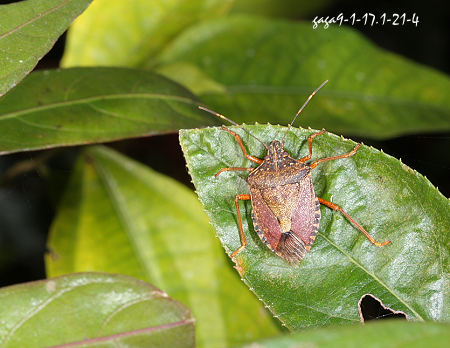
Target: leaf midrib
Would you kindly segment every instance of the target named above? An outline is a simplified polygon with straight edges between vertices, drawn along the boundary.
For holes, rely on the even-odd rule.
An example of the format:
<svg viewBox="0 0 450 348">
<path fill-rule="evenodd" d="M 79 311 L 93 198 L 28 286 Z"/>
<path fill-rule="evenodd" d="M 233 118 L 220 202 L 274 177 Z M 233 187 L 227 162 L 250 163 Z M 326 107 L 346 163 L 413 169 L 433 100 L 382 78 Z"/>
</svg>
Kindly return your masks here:
<svg viewBox="0 0 450 348">
<path fill-rule="evenodd" d="M 106 342 L 111 340 L 116 344 L 118 344 L 116 340 L 120 338 L 124 338 L 132 336 L 139 334 L 151 333 L 157 331 L 169 330 L 173 328 L 189 325 L 195 323 L 194 319 L 190 318 L 179 320 L 179 321 L 162 324 L 157 326 L 133 330 L 101 337 L 72 342 L 62 345 L 54 346 L 54 348 L 63 347 L 78 347 L 82 345 L 89 345 L 92 343 L 97 343 Z"/>
<path fill-rule="evenodd" d="M 110 200 L 128 238 L 131 246 L 142 271 L 148 279 L 152 279 L 155 283 L 159 284 L 159 287 L 164 288 L 162 281 L 148 267 L 143 254 L 142 249 L 135 237 L 134 226 L 130 221 L 129 216 L 123 208 L 123 203 L 119 201 L 123 198 L 115 188 L 113 182 L 116 180 L 110 176 L 107 170 L 105 170 L 102 164 L 97 161 L 93 161 L 99 180 L 103 186 L 106 193 Z"/>
<path fill-rule="evenodd" d="M 6 32 L 2 34 L 0 34 L 0 40 L 12 34 L 18 30 L 28 25 L 45 16 L 57 10 L 73 0 L 65 0 L 59 4 L 47 10 L 42 13 L 37 14 L 35 17 L 30 18 L 30 19 L 14 28 L 13 28 Z"/>
<path fill-rule="evenodd" d="M 18 111 L 10 112 L 0 115 L 0 122 L 6 119 L 17 117 L 21 115 L 28 114 L 35 112 L 69 106 L 83 104 L 100 100 L 128 99 L 138 98 L 149 99 L 176 100 L 187 104 L 191 104 L 196 105 L 196 102 L 192 99 L 185 97 L 162 94 L 154 93 L 123 93 L 125 94 L 102 95 L 98 95 L 90 97 L 75 99 L 69 101 L 59 102 L 29 108 Z"/>
<path fill-rule="evenodd" d="M 362 102 L 374 102 L 395 105 L 405 105 L 411 107 L 419 107 L 433 109 L 438 111 L 450 113 L 450 109 L 445 107 L 444 105 L 440 106 L 438 105 L 428 104 L 424 102 L 419 102 L 406 98 L 402 98 L 383 95 L 366 94 L 350 91 L 332 91 L 328 90 L 319 92 L 323 97 L 336 98 L 334 99 L 347 98 Z M 288 86 L 290 87 L 279 86 L 257 85 L 235 85 L 231 86 L 227 86 L 227 91 L 231 94 L 243 93 L 252 94 L 270 94 L 274 93 L 287 95 L 310 94 L 314 88 L 310 87 Z M 221 95 L 223 94 L 212 92 L 208 92 L 201 95 Z"/>
</svg>

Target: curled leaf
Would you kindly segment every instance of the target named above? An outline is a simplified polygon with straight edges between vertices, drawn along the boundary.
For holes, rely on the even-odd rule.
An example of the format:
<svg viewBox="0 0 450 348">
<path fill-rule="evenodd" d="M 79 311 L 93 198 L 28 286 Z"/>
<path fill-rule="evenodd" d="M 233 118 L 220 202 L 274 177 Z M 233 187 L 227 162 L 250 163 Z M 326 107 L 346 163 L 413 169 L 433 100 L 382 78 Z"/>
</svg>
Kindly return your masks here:
<svg viewBox="0 0 450 348">
<path fill-rule="evenodd" d="M 50 279 L 11 286 L 0 289 L 0 345 L 5 348 L 14 347 L 45 347 L 63 344 L 73 347 L 81 347 L 98 345 L 109 347 L 132 344 L 137 347 L 195 347 L 194 321 L 189 310 L 181 303 L 170 298 L 165 293 L 151 285 L 127 276 L 98 273 L 78 273 Z"/>
</svg>

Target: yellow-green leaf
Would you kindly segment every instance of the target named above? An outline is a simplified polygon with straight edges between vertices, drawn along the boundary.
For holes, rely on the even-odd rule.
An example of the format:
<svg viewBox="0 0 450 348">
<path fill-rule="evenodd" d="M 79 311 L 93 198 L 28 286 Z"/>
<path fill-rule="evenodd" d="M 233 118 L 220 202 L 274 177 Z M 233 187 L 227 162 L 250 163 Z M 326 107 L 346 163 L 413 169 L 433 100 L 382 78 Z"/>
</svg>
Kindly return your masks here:
<svg viewBox="0 0 450 348">
<path fill-rule="evenodd" d="M 88 10 L 73 24 L 68 33 L 66 50 L 62 62 L 63 67 L 82 66 L 125 66 L 134 67 L 149 63 L 154 55 L 184 29 L 202 19 L 218 17 L 227 12 L 233 1 L 213 0 L 177 0 L 173 1 L 161 0 L 130 0 L 126 1 L 118 0 L 96 0 Z"/>
</svg>

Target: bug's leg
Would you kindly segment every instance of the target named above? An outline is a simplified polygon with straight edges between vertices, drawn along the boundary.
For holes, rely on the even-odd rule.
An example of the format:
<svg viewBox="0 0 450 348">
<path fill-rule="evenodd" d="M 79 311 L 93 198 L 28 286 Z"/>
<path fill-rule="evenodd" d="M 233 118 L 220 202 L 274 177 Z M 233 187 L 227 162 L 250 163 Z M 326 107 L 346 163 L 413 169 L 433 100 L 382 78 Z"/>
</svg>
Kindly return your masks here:
<svg viewBox="0 0 450 348">
<path fill-rule="evenodd" d="M 239 200 L 251 200 L 251 198 L 250 194 L 240 194 L 235 197 L 235 204 L 237 212 L 239 226 L 241 242 L 241 246 L 234 252 L 232 253 L 231 258 L 233 258 L 243 250 L 244 250 L 247 244 L 242 224 L 242 220 L 239 205 Z"/>
<path fill-rule="evenodd" d="M 223 168 L 216 173 L 215 176 L 215 177 L 219 176 L 222 172 L 229 171 L 241 171 L 246 170 L 251 172 L 256 169 L 255 168 L 239 167 L 230 167 L 226 168 Z"/>
<path fill-rule="evenodd" d="M 384 246 L 391 243 L 390 239 L 382 243 L 378 242 L 376 242 L 370 234 L 359 224 L 347 213 L 339 206 L 333 203 L 318 197 L 319 202 L 324 205 L 343 214 L 354 226 L 362 232 L 371 243 L 379 247 Z"/>
<path fill-rule="evenodd" d="M 332 160 L 341 159 L 353 156 L 361 145 L 359 142 L 352 151 L 346 154 L 341 155 L 332 157 L 324 158 L 318 160 L 314 162 L 310 165 L 311 169 L 315 168 L 317 165 L 323 162 Z"/>
<path fill-rule="evenodd" d="M 324 133 L 325 131 L 325 129 L 323 129 L 319 132 L 315 133 L 311 135 L 308 139 L 309 155 L 306 156 L 299 159 L 298 161 L 303 162 L 305 162 L 311 159 L 312 155 L 312 142 L 315 137 Z"/>
<path fill-rule="evenodd" d="M 260 159 L 250 155 L 248 155 L 245 149 L 242 141 L 239 135 L 233 131 L 224 126 L 222 126 L 222 129 L 234 136 L 234 137 L 238 143 L 245 157 L 251 161 L 256 162 L 254 163 L 262 164 L 264 161 Z"/>
</svg>

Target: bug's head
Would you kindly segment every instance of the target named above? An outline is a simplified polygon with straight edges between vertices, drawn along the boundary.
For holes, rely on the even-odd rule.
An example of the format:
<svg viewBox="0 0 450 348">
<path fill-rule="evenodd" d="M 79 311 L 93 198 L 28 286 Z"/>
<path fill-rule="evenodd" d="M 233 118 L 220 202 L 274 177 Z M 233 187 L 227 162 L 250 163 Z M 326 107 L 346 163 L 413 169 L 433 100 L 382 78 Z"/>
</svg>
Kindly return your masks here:
<svg viewBox="0 0 450 348">
<path fill-rule="evenodd" d="M 285 151 L 281 142 L 277 140 L 272 140 L 274 141 L 271 141 L 268 148 L 268 152 L 265 158 L 265 160 L 271 161 L 275 162 L 281 160 L 289 154 Z"/>
</svg>

